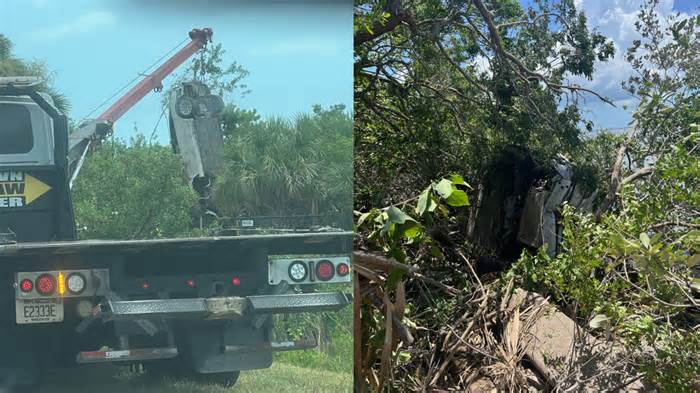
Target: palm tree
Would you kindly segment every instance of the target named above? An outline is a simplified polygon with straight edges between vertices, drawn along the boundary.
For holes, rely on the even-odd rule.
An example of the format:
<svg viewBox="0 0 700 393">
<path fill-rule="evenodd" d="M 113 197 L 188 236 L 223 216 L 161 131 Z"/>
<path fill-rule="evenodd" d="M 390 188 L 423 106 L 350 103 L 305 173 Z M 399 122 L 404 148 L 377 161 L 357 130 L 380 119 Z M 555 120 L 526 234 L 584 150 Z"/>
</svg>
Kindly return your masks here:
<svg viewBox="0 0 700 393">
<path fill-rule="evenodd" d="M 226 147 L 227 163 L 219 178 L 215 194 L 216 204 L 224 214 L 231 216 L 248 215 L 316 215 L 328 210 L 330 206 L 339 204 L 345 198 L 350 206 L 352 187 L 352 122 L 348 114 L 331 121 L 324 118 L 324 112 L 320 108 L 312 114 L 300 114 L 292 121 L 276 118 L 255 122 L 226 133 Z"/>
</svg>

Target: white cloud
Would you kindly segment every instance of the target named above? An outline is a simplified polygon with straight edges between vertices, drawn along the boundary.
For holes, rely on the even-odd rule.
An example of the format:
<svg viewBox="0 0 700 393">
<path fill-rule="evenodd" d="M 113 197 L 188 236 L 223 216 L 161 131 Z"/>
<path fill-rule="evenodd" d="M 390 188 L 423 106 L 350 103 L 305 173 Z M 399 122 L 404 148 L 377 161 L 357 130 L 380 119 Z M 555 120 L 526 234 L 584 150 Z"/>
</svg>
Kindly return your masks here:
<svg viewBox="0 0 700 393">
<path fill-rule="evenodd" d="M 71 21 L 48 27 L 33 32 L 32 37 L 45 40 L 56 40 L 72 34 L 87 33 L 95 30 L 113 26 L 116 24 L 116 18 L 112 13 L 105 11 L 92 11 L 79 16 Z"/>
<path fill-rule="evenodd" d="M 472 63 L 477 73 L 484 73 L 492 77 L 492 70 L 491 72 L 490 62 L 488 58 L 480 54 L 478 54 L 474 59 Z"/>
<path fill-rule="evenodd" d="M 613 40 L 615 47 L 615 54 L 613 58 L 604 63 L 596 63 L 592 81 L 578 77 L 573 77 L 568 81 L 573 84 L 577 84 L 595 91 L 610 98 L 613 102 L 633 107 L 636 103 L 620 86 L 621 81 L 625 81 L 632 75 L 633 69 L 625 59 L 626 52 L 634 40 L 641 38 L 634 27 L 642 2 L 637 0 L 613 0 L 609 1 L 593 0 L 574 0 L 577 9 L 584 11 L 587 17 L 590 28 L 596 28 L 607 37 Z M 674 13 L 673 8 L 674 0 L 661 0 L 657 10 L 662 20 Z"/>
</svg>

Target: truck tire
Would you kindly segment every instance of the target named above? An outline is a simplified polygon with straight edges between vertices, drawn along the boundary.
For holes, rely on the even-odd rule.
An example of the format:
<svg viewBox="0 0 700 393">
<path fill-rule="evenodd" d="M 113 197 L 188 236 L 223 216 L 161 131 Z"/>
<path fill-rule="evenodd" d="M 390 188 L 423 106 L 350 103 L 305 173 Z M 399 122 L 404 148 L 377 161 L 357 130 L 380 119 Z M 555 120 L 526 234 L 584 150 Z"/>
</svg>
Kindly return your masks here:
<svg viewBox="0 0 700 393">
<path fill-rule="evenodd" d="M 154 378 L 159 379 L 165 377 L 176 380 L 190 380 L 202 383 L 219 385 L 225 387 L 230 387 L 234 386 L 238 379 L 241 371 L 235 371 L 216 373 L 197 373 L 181 359 L 173 359 L 171 360 L 165 360 L 149 362 L 145 365 L 147 374 Z"/>
<path fill-rule="evenodd" d="M 225 387 L 233 387 L 236 383 L 240 375 L 240 371 L 230 371 L 232 372 L 212 373 L 203 374 L 197 373 L 195 374 L 193 379 L 198 382 L 217 385 Z"/>
</svg>

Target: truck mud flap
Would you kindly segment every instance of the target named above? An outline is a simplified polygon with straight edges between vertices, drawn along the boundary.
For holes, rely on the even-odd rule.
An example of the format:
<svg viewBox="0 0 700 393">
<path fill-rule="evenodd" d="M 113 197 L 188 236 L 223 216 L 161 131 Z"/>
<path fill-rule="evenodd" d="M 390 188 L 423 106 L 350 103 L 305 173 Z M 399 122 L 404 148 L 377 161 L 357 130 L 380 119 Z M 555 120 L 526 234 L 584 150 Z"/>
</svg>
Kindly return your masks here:
<svg viewBox="0 0 700 393">
<path fill-rule="evenodd" d="M 199 298 L 185 299 L 164 299 L 129 301 L 111 301 L 98 305 L 94 312 L 94 317 L 106 320 L 116 320 L 125 319 L 129 320 L 150 319 L 240 319 L 262 314 L 295 313 L 327 311 L 336 311 L 352 303 L 352 295 L 343 293 L 310 293 L 308 294 L 280 295 L 260 295 L 244 297 Z"/>
</svg>

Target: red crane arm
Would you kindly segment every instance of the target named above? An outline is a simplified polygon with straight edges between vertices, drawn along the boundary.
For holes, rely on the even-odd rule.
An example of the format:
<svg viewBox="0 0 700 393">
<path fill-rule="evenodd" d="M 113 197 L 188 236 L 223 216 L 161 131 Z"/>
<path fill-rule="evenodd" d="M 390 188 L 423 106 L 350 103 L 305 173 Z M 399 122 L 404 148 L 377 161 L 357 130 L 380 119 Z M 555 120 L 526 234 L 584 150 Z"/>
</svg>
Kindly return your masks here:
<svg viewBox="0 0 700 393">
<path fill-rule="evenodd" d="M 174 70 L 205 45 L 211 39 L 212 31 L 209 27 L 202 29 L 193 29 L 189 34 L 192 41 L 174 55 L 149 75 L 142 80 L 124 95 L 96 119 L 99 121 L 105 121 L 112 124 L 116 121 L 139 101 L 151 91 L 162 86 L 162 80 L 174 71 Z"/>
<path fill-rule="evenodd" d="M 70 179 L 68 187 L 72 188 L 73 183 L 80 171 L 84 160 L 91 148 L 111 132 L 112 125 L 125 113 L 152 90 L 162 87 L 162 81 L 179 66 L 200 49 L 210 40 L 213 33 L 210 28 L 190 30 L 189 35 L 192 41 L 170 58 L 153 72 L 142 80 L 96 119 L 85 122 L 74 132 L 69 135 L 68 158 Z"/>
</svg>

